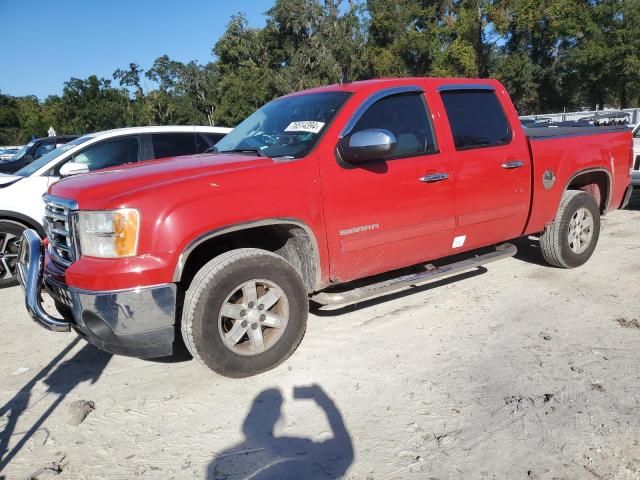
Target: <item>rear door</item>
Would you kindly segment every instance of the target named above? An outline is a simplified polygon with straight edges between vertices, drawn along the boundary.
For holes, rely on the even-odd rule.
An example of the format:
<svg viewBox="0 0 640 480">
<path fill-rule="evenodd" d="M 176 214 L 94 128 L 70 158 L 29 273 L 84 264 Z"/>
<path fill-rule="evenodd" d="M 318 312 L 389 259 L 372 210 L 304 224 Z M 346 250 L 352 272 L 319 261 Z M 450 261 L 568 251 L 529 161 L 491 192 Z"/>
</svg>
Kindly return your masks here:
<svg viewBox="0 0 640 480">
<path fill-rule="evenodd" d="M 440 88 L 440 94 L 452 136 L 456 206 L 456 227 L 451 249 L 464 250 L 503 241 L 520 236 L 524 230 L 530 207 L 531 172 L 530 157 L 527 141 L 521 129 L 512 130 L 498 93 L 492 87 L 482 85 L 475 87 Z"/>
<path fill-rule="evenodd" d="M 333 280 L 345 281 L 418 263 L 427 259 L 439 257 L 450 247 L 454 223 L 453 183 L 444 175 L 440 181 L 425 182 L 424 177 L 449 171 L 448 160 L 438 151 L 437 140 L 423 90 L 418 87 L 404 87 L 380 91 L 364 101 L 343 129 L 342 137 L 369 129 L 383 129 L 393 133 L 398 142 L 393 156 L 363 164 L 349 165 L 337 158 L 323 158 L 321 163 L 326 226 L 332 262 L 331 273 Z M 323 155 L 336 155 L 334 151 L 326 151 Z"/>
</svg>

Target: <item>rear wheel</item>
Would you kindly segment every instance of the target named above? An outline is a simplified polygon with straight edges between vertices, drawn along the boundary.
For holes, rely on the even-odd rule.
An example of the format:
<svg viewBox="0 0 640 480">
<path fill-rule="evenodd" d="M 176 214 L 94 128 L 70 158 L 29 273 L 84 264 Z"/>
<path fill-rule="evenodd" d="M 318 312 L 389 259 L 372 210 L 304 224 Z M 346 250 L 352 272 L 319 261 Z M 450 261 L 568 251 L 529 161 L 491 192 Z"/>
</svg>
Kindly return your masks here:
<svg viewBox="0 0 640 480">
<path fill-rule="evenodd" d="M 273 368 L 290 356 L 299 344 L 305 332 L 308 313 L 308 298 L 304 283 L 298 271 L 284 259 L 270 252 L 257 249 L 239 249 L 225 253 L 208 262 L 195 276 L 185 296 L 182 320 L 182 333 L 187 347 L 195 359 L 220 374 L 231 377 L 244 377 L 254 375 Z"/>
<path fill-rule="evenodd" d="M 4 288 L 17 285 L 16 268 L 19 247 L 22 234 L 26 227 L 17 223 L 5 221 L 0 221 L 0 288 Z"/>
<path fill-rule="evenodd" d="M 564 268 L 573 268 L 585 264 L 594 252 L 598 240 L 600 229 L 600 214 L 598 206 L 592 195 L 586 192 L 578 190 L 571 190 L 564 193 L 554 222 L 548 227 L 540 238 L 540 246 L 544 258 L 549 264 Z"/>
</svg>

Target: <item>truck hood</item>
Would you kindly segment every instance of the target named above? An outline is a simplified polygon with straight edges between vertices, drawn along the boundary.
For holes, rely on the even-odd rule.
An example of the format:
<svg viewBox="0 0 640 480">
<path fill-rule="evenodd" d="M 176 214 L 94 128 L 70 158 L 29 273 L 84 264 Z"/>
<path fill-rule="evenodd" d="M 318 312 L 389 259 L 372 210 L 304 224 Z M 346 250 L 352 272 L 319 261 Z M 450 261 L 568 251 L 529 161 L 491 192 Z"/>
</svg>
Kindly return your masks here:
<svg viewBox="0 0 640 480">
<path fill-rule="evenodd" d="M 48 189 L 51 195 L 76 201 L 81 209 L 102 209 L 122 195 L 128 195 L 138 191 L 153 188 L 170 187 L 170 184 L 200 177 L 206 177 L 230 171 L 240 170 L 274 163 L 273 159 L 250 155 L 232 154 L 200 154 L 202 155 L 185 156 L 145 162 L 127 166 L 108 169 L 88 174 L 69 177 L 55 183 Z"/>
<path fill-rule="evenodd" d="M 0 188 L 3 188 L 13 184 L 17 182 L 23 178 L 24 177 L 14 175 L 2 174 L 0 172 Z"/>
</svg>

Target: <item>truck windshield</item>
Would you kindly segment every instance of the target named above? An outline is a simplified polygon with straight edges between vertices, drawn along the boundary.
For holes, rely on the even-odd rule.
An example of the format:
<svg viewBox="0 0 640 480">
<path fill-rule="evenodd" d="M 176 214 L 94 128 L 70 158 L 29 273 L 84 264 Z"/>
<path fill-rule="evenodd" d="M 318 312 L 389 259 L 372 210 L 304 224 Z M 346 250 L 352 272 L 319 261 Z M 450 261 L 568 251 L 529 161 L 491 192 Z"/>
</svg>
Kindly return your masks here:
<svg viewBox="0 0 640 480">
<path fill-rule="evenodd" d="M 219 153 L 254 152 L 260 156 L 300 158 L 308 154 L 317 142 L 321 135 L 350 94 L 336 91 L 303 94 L 279 98 L 265 105 L 247 118 L 210 150 Z"/>
<path fill-rule="evenodd" d="M 68 150 L 87 141 L 94 137 L 91 135 L 85 135 L 87 136 L 80 137 L 57 148 L 51 151 L 17 171 L 14 175 L 25 177 L 29 176 Z"/>
</svg>

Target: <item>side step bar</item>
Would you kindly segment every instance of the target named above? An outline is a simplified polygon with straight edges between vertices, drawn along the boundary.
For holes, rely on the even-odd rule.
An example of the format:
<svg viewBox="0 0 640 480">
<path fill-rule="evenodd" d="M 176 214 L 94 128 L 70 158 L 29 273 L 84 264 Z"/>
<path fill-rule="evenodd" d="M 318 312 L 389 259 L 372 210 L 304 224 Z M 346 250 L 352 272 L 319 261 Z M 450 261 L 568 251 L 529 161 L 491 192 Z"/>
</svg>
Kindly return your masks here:
<svg viewBox="0 0 640 480">
<path fill-rule="evenodd" d="M 425 270 L 417 273 L 407 274 L 393 278 L 340 292 L 320 292 L 312 296 L 310 299 L 322 305 L 339 305 L 352 303 L 404 288 L 421 284 L 456 274 L 499 260 L 514 256 L 517 252 L 517 247 L 509 243 L 505 243 L 495 247 L 493 251 L 475 257 L 436 267 L 430 264 L 422 266 Z"/>
</svg>

